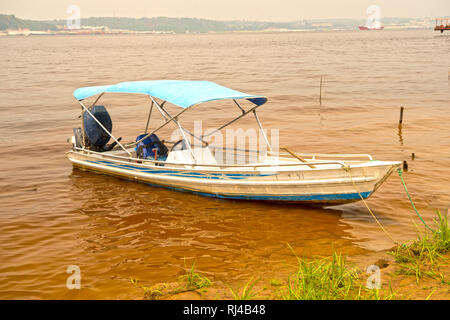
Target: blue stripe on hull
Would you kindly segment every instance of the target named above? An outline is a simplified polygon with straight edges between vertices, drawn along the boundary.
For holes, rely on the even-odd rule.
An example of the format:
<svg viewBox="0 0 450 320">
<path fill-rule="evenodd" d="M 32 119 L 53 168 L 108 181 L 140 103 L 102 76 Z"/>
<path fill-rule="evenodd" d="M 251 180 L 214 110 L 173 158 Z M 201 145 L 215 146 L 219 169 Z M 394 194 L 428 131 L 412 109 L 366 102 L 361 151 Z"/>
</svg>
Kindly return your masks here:
<svg viewBox="0 0 450 320">
<path fill-rule="evenodd" d="M 358 193 L 342 194 L 335 194 L 313 195 L 231 195 L 211 194 L 198 192 L 194 192 L 194 193 L 205 196 L 227 199 L 251 200 L 266 201 L 276 201 L 299 202 L 326 202 L 355 201 L 362 200 Z M 370 196 L 371 192 L 364 192 L 360 194 L 366 199 Z"/>
</svg>

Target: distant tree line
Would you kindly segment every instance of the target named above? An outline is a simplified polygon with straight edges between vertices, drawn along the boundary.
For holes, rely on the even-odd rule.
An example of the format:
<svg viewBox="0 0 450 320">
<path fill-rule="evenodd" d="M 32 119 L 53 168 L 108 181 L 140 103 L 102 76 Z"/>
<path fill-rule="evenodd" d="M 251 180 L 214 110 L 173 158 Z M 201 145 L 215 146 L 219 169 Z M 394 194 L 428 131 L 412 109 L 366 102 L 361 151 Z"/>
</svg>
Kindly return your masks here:
<svg viewBox="0 0 450 320">
<path fill-rule="evenodd" d="M 268 22 L 239 20 L 227 21 L 222 21 L 192 18 L 181 18 L 159 17 L 145 18 L 105 17 L 90 17 L 92 18 L 81 19 L 81 26 L 102 27 L 107 27 L 111 29 L 118 29 L 136 31 L 156 31 L 182 33 L 190 32 L 194 33 L 213 32 L 240 31 L 260 31 L 268 29 L 286 29 L 290 30 L 303 29 L 355 29 L 357 26 L 365 23 L 365 19 L 328 19 L 302 20 L 290 22 Z M 56 30 L 58 26 L 64 26 L 67 20 L 53 20 L 41 21 L 20 19 L 12 15 L 8 15 L 0 14 L 0 30 L 26 28 L 32 30 Z M 406 18 L 386 18 L 381 21 L 387 24 L 403 24 L 407 23 L 412 19 Z"/>
<path fill-rule="evenodd" d="M 55 30 L 57 29 L 55 24 L 50 23 L 42 21 L 28 20 L 21 19 L 17 18 L 13 15 L 6 15 L 0 14 L 0 30 L 13 29 L 29 29 L 34 31 L 47 30 Z"/>
</svg>

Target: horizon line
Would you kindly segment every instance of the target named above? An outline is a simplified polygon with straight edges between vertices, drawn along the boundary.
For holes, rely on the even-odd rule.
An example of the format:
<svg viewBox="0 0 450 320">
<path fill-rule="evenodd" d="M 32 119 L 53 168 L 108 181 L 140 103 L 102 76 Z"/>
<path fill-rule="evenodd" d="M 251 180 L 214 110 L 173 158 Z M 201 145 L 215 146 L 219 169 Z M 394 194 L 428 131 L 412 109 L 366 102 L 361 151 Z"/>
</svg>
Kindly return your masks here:
<svg viewBox="0 0 450 320">
<path fill-rule="evenodd" d="M 143 16 L 139 17 L 131 16 L 91 16 L 87 17 L 80 17 L 81 20 L 85 19 L 98 18 L 119 18 L 138 19 L 142 19 L 146 18 L 148 19 L 157 18 L 186 19 L 192 19 L 218 21 L 222 22 L 237 21 L 260 22 L 281 23 L 294 22 L 298 21 L 331 20 L 366 20 L 368 17 L 360 18 L 314 18 L 290 20 L 264 20 L 242 19 L 217 19 L 200 17 L 178 16 Z M 450 15 L 446 16 L 432 17 L 423 16 L 417 17 L 404 16 L 406 17 L 396 16 L 389 16 L 383 17 L 379 20 L 388 19 L 444 19 L 449 18 L 450 20 Z M 67 20 L 69 17 L 60 18 L 42 19 L 24 18 L 20 17 L 13 13 L 0 13 L 0 15 L 11 15 L 19 19 L 23 20 L 44 21 Z"/>
</svg>

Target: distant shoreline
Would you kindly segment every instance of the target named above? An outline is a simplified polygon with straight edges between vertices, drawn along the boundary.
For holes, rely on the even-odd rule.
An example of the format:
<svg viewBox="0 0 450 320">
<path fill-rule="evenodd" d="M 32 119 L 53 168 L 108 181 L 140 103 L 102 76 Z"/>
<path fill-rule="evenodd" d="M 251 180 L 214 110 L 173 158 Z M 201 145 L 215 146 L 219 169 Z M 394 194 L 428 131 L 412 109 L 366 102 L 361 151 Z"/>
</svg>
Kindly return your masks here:
<svg viewBox="0 0 450 320">
<path fill-rule="evenodd" d="M 348 32 L 371 33 L 376 33 L 390 31 L 395 31 L 406 30 L 410 31 L 415 30 L 434 30 L 426 27 L 412 27 L 390 28 L 388 27 L 383 30 L 367 31 L 362 31 L 356 28 L 354 29 L 321 29 L 287 30 L 253 30 L 231 31 L 219 31 L 178 33 L 172 32 L 121 32 L 99 33 L 34 33 L 32 32 L 28 34 L 3 34 L 0 30 L 0 38 L 32 37 L 59 36 L 59 37 L 66 36 L 142 36 L 187 35 L 205 35 L 218 34 L 216 35 L 225 34 L 276 34 L 299 33 L 303 33 Z"/>
<path fill-rule="evenodd" d="M 273 32 L 277 33 L 286 32 L 346 31 L 358 29 L 358 26 L 367 24 L 365 19 L 324 19 L 302 20 L 287 22 L 270 22 L 237 20 L 225 21 L 191 18 L 182 18 L 160 17 L 147 18 L 101 17 L 84 18 L 77 21 L 75 28 L 68 26 L 66 19 L 41 21 L 21 19 L 13 15 L 0 14 L 0 36 L 56 35 L 82 35 L 127 34 L 185 34 L 192 33 L 197 34 L 208 33 Z M 431 18 L 383 18 L 381 22 L 385 29 L 425 29 L 434 27 L 435 20 Z"/>
</svg>

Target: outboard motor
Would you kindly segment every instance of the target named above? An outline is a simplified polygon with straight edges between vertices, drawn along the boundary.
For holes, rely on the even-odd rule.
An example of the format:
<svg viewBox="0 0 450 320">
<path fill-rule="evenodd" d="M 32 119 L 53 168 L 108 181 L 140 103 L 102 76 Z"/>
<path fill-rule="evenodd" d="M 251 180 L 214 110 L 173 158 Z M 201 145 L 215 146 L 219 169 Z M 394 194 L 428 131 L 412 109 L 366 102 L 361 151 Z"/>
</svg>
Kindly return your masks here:
<svg viewBox="0 0 450 320">
<path fill-rule="evenodd" d="M 137 144 L 135 150 L 138 158 L 143 159 L 149 159 L 156 158 L 156 160 L 164 161 L 167 159 L 168 149 L 163 143 L 157 136 L 156 134 L 152 134 L 142 141 Z M 136 139 L 137 142 L 148 134 L 140 134 Z M 156 155 L 154 154 L 156 150 Z"/>
<path fill-rule="evenodd" d="M 84 112 L 83 116 L 84 124 L 84 130 L 86 141 L 87 147 L 91 149 L 99 152 L 108 151 L 112 149 L 117 143 L 115 142 L 109 145 L 107 145 L 110 139 L 109 135 L 93 118 L 88 112 Z M 109 114 L 104 106 L 97 105 L 89 109 L 93 116 L 111 133 L 112 131 L 112 122 L 111 118 Z M 121 137 L 117 140 L 120 141 Z"/>
</svg>

